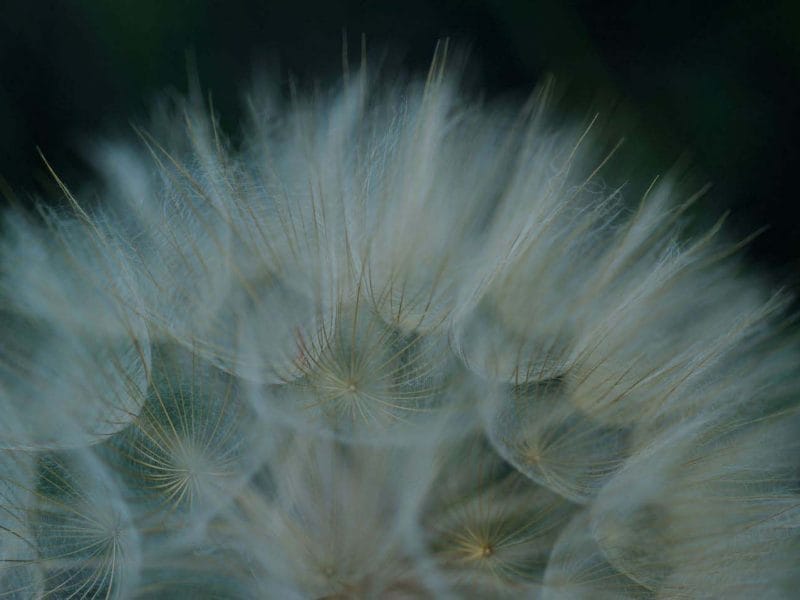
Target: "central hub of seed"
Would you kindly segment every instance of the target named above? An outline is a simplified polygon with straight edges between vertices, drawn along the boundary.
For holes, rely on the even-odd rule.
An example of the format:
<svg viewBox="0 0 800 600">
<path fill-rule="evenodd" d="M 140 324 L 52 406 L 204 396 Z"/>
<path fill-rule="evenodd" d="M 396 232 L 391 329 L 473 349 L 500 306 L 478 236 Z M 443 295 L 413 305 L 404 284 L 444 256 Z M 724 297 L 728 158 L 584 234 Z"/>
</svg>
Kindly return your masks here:
<svg viewBox="0 0 800 600">
<path fill-rule="evenodd" d="M 531 465 L 537 465 L 541 459 L 541 455 L 538 449 L 528 449 L 525 453 L 524 457 L 527 463 Z"/>
</svg>

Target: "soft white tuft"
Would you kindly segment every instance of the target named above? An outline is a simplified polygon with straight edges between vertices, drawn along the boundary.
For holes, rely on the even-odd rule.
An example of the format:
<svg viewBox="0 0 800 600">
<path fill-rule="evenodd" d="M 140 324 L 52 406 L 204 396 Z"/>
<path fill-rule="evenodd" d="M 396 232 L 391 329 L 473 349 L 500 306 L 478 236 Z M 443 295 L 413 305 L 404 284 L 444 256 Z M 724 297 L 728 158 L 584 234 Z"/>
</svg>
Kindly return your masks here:
<svg viewBox="0 0 800 600">
<path fill-rule="evenodd" d="M 275 94 L 253 92 L 241 145 L 228 143 L 199 97 L 161 105 L 149 126 L 136 129 L 136 140 L 97 144 L 100 203 L 72 191 L 51 169 L 69 210 L 8 211 L 0 251 L 0 598 L 548 598 L 791 598 L 800 587 L 800 423 L 798 417 L 800 347 L 786 326 L 786 301 L 730 257 L 740 245 L 725 242 L 719 223 L 703 234 L 686 233 L 690 205 L 673 176 L 657 180 L 639 200 L 601 181 L 609 153 L 598 140 L 596 118 L 580 126 L 557 126 L 549 116 L 547 84 L 520 111 L 470 100 L 459 88 L 458 69 L 446 68 L 442 47 L 425 81 L 377 83 L 363 70 L 332 91 L 283 101 Z"/>
</svg>

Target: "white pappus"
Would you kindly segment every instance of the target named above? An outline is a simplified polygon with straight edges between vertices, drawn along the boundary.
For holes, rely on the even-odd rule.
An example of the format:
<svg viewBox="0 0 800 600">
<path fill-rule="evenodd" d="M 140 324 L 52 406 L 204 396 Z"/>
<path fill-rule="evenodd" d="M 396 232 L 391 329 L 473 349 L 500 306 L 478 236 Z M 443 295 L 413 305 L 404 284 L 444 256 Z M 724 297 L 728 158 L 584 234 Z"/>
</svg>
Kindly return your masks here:
<svg viewBox="0 0 800 600">
<path fill-rule="evenodd" d="M 135 141 L 106 142 L 95 147 L 98 203 L 56 178 L 68 209 L 6 210 L 0 247 L 0 598 L 545 598 L 790 598 L 800 587 L 800 347 L 788 326 L 787 301 L 739 263 L 717 227 L 693 237 L 684 232 L 689 199 L 666 177 L 638 200 L 598 184 L 606 160 L 593 123 L 568 128 L 550 119 L 546 84 L 519 111 L 470 100 L 441 47 L 424 81 L 371 74 L 366 65 L 328 93 L 250 94 L 242 144 L 229 143 L 196 90 L 184 101 L 163 104 Z"/>
</svg>

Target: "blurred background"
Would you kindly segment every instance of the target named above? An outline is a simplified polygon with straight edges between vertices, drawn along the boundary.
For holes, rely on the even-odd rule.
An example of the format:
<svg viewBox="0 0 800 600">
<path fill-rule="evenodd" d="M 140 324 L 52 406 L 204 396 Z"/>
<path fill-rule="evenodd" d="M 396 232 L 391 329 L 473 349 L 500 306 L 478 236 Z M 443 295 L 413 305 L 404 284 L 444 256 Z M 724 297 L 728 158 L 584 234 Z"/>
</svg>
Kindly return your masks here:
<svg viewBox="0 0 800 600">
<path fill-rule="evenodd" d="M 648 179 L 679 162 L 690 165 L 694 185 L 713 184 L 700 204 L 700 211 L 716 216 L 731 209 L 730 229 L 741 238 L 765 225 L 770 228 L 747 247 L 747 256 L 785 285 L 800 291 L 800 211 L 796 179 L 800 172 L 800 7 L 796 0 L 782 2 L 618 1 L 406 0 L 402 2 L 209 0 L 0 0 L 0 184 L 6 197 L 12 193 L 23 201 L 54 193 L 36 148 L 40 147 L 65 181 L 75 187 L 92 174 L 80 151 L 92 137 L 125 130 L 129 121 L 144 121 L 154 98 L 165 90 L 186 91 L 187 52 L 193 56 L 203 87 L 211 91 L 224 128 L 235 137 L 242 89 L 258 64 L 276 64 L 284 86 L 290 74 L 301 82 L 332 81 L 341 71 L 342 32 L 346 30 L 354 59 L 363 33 L 369 49 L 393 48 L 392 61 L 422 72 L 430 61 L 436 40 L 445 37 L 469 48 L 474 82 L 490 98 L 524 99 L 547 72 L 555 75 L 561 90 L 560 110 L 581 120 L 599 107 L 614 124 L 611 135 L 627 138 L 623 149 L 633 177 Z"/>
</svg>

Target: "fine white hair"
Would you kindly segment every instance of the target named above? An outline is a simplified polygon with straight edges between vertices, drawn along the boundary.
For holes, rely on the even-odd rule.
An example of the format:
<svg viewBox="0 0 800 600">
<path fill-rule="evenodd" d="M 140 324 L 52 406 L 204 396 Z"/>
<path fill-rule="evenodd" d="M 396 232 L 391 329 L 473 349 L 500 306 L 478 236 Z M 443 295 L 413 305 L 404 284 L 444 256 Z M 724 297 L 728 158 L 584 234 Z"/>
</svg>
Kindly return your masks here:
<svg viewBox="0 0 800 600">
<path fill-rule="evenodd" d="M 227 141 L 199 94 L 160 106 L 132 141 L 107 141 L 94 146 L 100 202 L 92 202 L 53 173 L 68 209 L 7 210 L 0 248 L 0 598 L 668 598 L 791 598 L 800 587 L 800 424 L 797 413 L 800 346 L 786 325 L 788 300 L 741 264 L 718 223 L 704 233 L 687 234 L 689 196 L 672 176 L 658 178 L 639 199 L 600 181 L 609 153 L 598 139 L 596 119 L 573 127 L 551 117 L 548 82 L 519 110 L 469 99 L 441 46 L 425 80 L 372 76 L 366 65 L 328 93 L 293 93 L 290 102 L 254 87 L 240 145 Z"/>
</svg>

